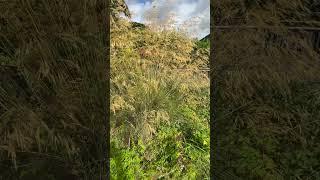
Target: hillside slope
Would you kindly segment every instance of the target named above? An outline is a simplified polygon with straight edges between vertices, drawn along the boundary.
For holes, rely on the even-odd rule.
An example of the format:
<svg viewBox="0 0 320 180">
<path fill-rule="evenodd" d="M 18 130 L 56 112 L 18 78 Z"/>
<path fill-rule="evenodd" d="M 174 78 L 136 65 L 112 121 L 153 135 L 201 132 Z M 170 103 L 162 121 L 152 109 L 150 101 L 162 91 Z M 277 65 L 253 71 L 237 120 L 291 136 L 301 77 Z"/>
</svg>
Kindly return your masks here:
<svg viewBox="0 0 320 180">
<path fill-rule="evenodd" d="M 112 29 L 111 40 L 111 68 L 112 74 L 111 79 L 112 83 L 111 90 L 111 115 L 112 128 L 111 132 L 112 148 L 112 164 L 111 171 L 113 179 L 147 179 L 159 177 L 172 178 L 197 178 L 204 179 L 209 177 L 209 80 L 206 74 L 198 70 L 208 62 L 208 56 L 200 52 L 195 42 L 176 32 L 163 32 L 159 33 L 153 32 L 146 28 L 132 28 L 129 22 L 122 21 L 122 28 Z"/>
</svg>

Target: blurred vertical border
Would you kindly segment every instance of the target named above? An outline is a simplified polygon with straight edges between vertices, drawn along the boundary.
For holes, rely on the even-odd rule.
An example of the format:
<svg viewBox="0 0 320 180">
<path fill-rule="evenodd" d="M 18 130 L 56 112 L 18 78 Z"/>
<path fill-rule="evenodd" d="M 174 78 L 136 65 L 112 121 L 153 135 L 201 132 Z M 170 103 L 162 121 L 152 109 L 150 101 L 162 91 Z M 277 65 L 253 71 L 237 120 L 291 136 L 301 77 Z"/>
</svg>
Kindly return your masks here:
<svg viewBox="0 0 320 180">
<path fill-rule="evenodd" d="M 110 90 L 109 86 L 110 68 L 109 48 L 110 44 L 110 0 L 1 0 L 0 5 L 0 137 L 0 179 L 109 179 L 109 102 Z"/>
</svg>

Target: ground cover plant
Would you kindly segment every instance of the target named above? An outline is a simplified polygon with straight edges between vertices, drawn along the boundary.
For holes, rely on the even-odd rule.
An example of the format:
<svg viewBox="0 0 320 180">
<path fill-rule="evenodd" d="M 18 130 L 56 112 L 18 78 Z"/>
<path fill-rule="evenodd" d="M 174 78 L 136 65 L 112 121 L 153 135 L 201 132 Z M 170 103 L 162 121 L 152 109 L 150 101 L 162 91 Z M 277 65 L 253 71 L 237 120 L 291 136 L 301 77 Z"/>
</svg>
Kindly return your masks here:
<svg viewBox="0 0 320 180">
<path fill-rule="evenodd" d="M 107 147 L 105 110 L 106 84 L 102 81 L 106 74 L 106 51 L 105 42 L 98 29 L 100 24 L 98 16 L 101 5 L 94 1 L 22 0 L 10 0 L 0 2 L 0 148 L 0 179 L 99 179 L 105 172 L 104 160 Z M 311 12 L 319 11 L 319 2 L 310 0 L 276 0 L 272 1 L 240 0 L 226 0 L 213 2 L 211 10 L 215 25 L 233 25 L 258 26 L 254 29 L 234 29 L 227 31 L 213 31 L 214 48 L 212 74 L 215 89 L 217 120 L 215 144 L 218 153 L 213 164 L 217 179 L 318 179 L 319 175 L 320 144 L 319 137 L 320 102 L 319 55 L 308 41 L 309 32 L 302 30 L 290 31 L 286 26 L 318 26 L 319 16 Z M 139 24 L 132 25 L 118 16 L 120 12 L 130 16 L 124 1 L 112 0 L 111 5 L 111 85 L 111 171 L 113 179 L 206 179 L 209 175 L 209 126 L 209 83 L 207 75 L 197 70 L 208 66 L 208 43 L 195 41 L 180 33 L 167 31 L 156 33 Z M 267 26 L 281 26 L 279 28 L 263 28 Z"/>
<path fill-rule="evenodd" d="M 42 1 L 32 0 L 9 0 L 0 2 L 0 113 L 0 179 L 98 179 L 106 176 L 106 151 L 107 147 L 106 112 L 107 83 L 106 79 L 107 67 L 107 50 L 106 45 L 107 39 L 101 28 L 104 24 L 102 18 L 107 14 L 105 1 L 96 1 L 78 0 L 74 1 L 46 0 Z"/>
<path fill-rule="evenodd" d="M 217 87 L 214 91 L 216 99 L 215 109 L 217 120 L 215 128 L 217 136 L 214 136 L 216 153 L 214 164 L 217 179 L 318 179 L 320 170 L 319 131 L 320 124 L 319 103 L 320 81 L 319 77 L 320 67 L 319 55 L 311 42 L 314 40 L 311 35 L 318 32 L 304 30 L 300 27 L 317 27 L 318 19 L 313 12 L 316 5 L 315 1 L 296 0 L 291 2 L 279 0 L 273 1 L 219 1 L 212 4 L 212 12 L 215 26 L 234 27 L 227 30 L 213 29 L 214 52 L 213 56 L 212 73 L 213 81 Z M 295 31 L 291 29 L 287 26 L 296 27 Z M 233 26 L 240 26 L 245 28 L 238 28 Z"/>
<path fill-rule="evenodd" d="M 209 46 L 202 46 L 196 41 L 181 33 L 173 31 L 167 31 L 157 32 L 153 31 L 146 26 L 137 26 L 137 23 L 131 23 L 125 20 L 119 20 L 116 27 L 111 28 L 111 171 L 112 179 L 209 179 L 209 80 L 207 74 L 199 70 L 204 67 L 208 67 L 209 51 Z"/>
</svg>

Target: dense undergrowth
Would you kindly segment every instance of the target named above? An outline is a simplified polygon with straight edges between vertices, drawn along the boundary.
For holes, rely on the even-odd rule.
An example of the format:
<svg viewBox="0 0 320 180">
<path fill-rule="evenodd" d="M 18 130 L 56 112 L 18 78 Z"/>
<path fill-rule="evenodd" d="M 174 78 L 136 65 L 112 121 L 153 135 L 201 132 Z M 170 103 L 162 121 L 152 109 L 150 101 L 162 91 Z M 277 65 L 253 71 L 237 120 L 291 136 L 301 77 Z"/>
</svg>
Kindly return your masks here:
<svg viewBox="0 0 320 180">
<path fill-rule="evenodd" d="M 106 173 L 104 161 L 107 145 L 105 123 L 105 100 L 106 46 L 98 28 L 101 23 L 97 18 L 98 1 L 86 1 L 32 0 L 26 1 L 8 0 L 0 2 L 0 137 L 0 179 L 98 179 Z M 243 1 L 224 0 L 216 2 L 212 8 L 213 18 L 218 25 L 278 25 L 282 28 L 265 30 L 259 28 L 253 31 L 235 30 L 214 34 L 214 61 L 212 77 L 215 84 L 217 121 L 216 132 L 213 141 L 217 140 L 214 170 L 219 179 L 317 179 L 320 175 L 319 111 L 320 103 L 319 55 L 306 43 L 307 32 L 289 33 L 285 26 L 290 22 L 303 21 L 304 25 L 316 25 L 316 20 L 310 12 L 318 7 L 307 0 Z M 176 32 L 155 33 L 147 29 L 133 28 L 125 21 L 112 28 L 111 43 L 111 169 L 112 179 L 150 179 L 154 178 L 191 179 L 207 179 L 209 174 L 209 81 L 205 74 L 196 70 L 208 66 L 208 42 L 195 42 Z M 112 0 L 112 16 L 123 10 L 123 1 Z M 277 38 L 270 41 L 270 35 Z M 111 21 L 117 21 L 115 16 Z"/>
<path fill-rule="evenodd" d="M 214 171 L 217 179 L 318 179 L 320 175 L 319 147 L 320 127 L 319 99 L 320 87 L 320 57 L 310 42 L 314 31 L 298 30 L 289 30 L 288 26 L 297 26 L 316 27 L 319 19 L 313 12 L 318 5 L 317 1 L 301 0 L 295 0 L 291 2 L 281 0 L 269 1 L 238 1 L 226 0 L 213 3 L 211 11 L 216 26 L 256 26 L 251 28 L 221 30 L 213 29 L 214 37 L 212 76 L 215 89 L 213 94 L 216 98 L 214 111 L 217 119 L 215 129 L 217 133 L 213 136 L 215 156 Z"/>
<path fill-rule="evenodd" d="M 107 67 L 106 35 L 101 27 L 106 28 L 101 20 L 106 13 L 106 1 L 89 1 L 85 0 L 75 1 L 46 0 L 42 1 L 32 0 L 24 1 L 16 0 L 0 1 L 0 114 L 0 179 L 71 179 L 98 179 L 106 175 L 106 150 L 108 145 L 106 139 L 106 110 L 107 83 L 106 79 Z"/>
<path fill-rule="evenodd" d="M 208 46 L 204 48 L 196 45 L 195 41 L 182 34 L 175 32 L 154 32 L 146 28 L 134 28 L 127 22 L 123 21 L 121 27 L 112 29 L 111 36 L 111 127 L 111 173 L 113 179 L 154 179 L 158 178 L 191 179 L 208 179 L 209 174 L 209 79 L 205 73 L 198 71 L 200 67 L 208 66 Z"/>
<path fill-rule="evenodd" d="M 303 46 L 296 53 L 292 48 L 288 49 L 283 47 L 275 46 L 262 51 L 263 45 L 259 44 L 262 33 L 249 37 L 247 32 L 242 32 L 244 36 L 256 42 L 260 47 L 249 41 L 245 40 L 242 47 L 236 50 L 222 49 L 216 50 L 222 52 L 223 56 L 219 57 L 219 67 L 225 67 L 223 71 L 215 75 L 218 88 L 216 92 L 217 98 L 217 137 L 218 151 L 217 158 L 221 158 L 217 163 L 221 171 L 225 167 L 225 177 L 235 176 L 239 179 L 289 179 L 309 179 L 316 179 L 319 175 L 319 154 L 319 131 L 320 121 L 319 106 L 320 80 L 318 75 L 320 67 L 319 55 L 311 51 L 308 45 Z M 233 39 L 240 38 L 240 31 L 232 35 Z M 230 61 L 237 56 L 237 64 Z M 219 36 L 223 39 L 228 34 L 226 33 Z M 250 52 L 244 50 L 251 48 Z M 218 39 L 217 41 L 224 43 Z"/>
</svg>

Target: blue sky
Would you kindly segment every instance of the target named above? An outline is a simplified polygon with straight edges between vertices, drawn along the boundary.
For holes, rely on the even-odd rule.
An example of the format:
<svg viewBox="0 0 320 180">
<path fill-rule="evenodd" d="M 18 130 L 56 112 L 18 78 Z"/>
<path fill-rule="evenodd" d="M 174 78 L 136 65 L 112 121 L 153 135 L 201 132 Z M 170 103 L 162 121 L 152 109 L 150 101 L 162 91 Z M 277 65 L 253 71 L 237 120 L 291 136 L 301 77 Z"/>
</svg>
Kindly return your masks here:
<svg viewBox="0 0 320 180">
<path fill-rule="evenodd" d="M 210 30 L 210 15 L 209 0 L 126 0 L 127 3 L 132 14 L 132 20 L 137 22 L 146 23 L 146 16 L 149 11 L 153 9 L 159 12 L 159 18 L 153 19 L 153 23 L 157 23 L 161 21 L 161 18 L 165 19 L 172 13 L 174 13 L 174 23 L 168 23 L 177 28 L 181 28 L 183 24 L 193 24 L 185 26 L 184 30 L 188 32 L 192 36 L 197 38 L 201 38 L 209 34 Z"/>
</svg>

